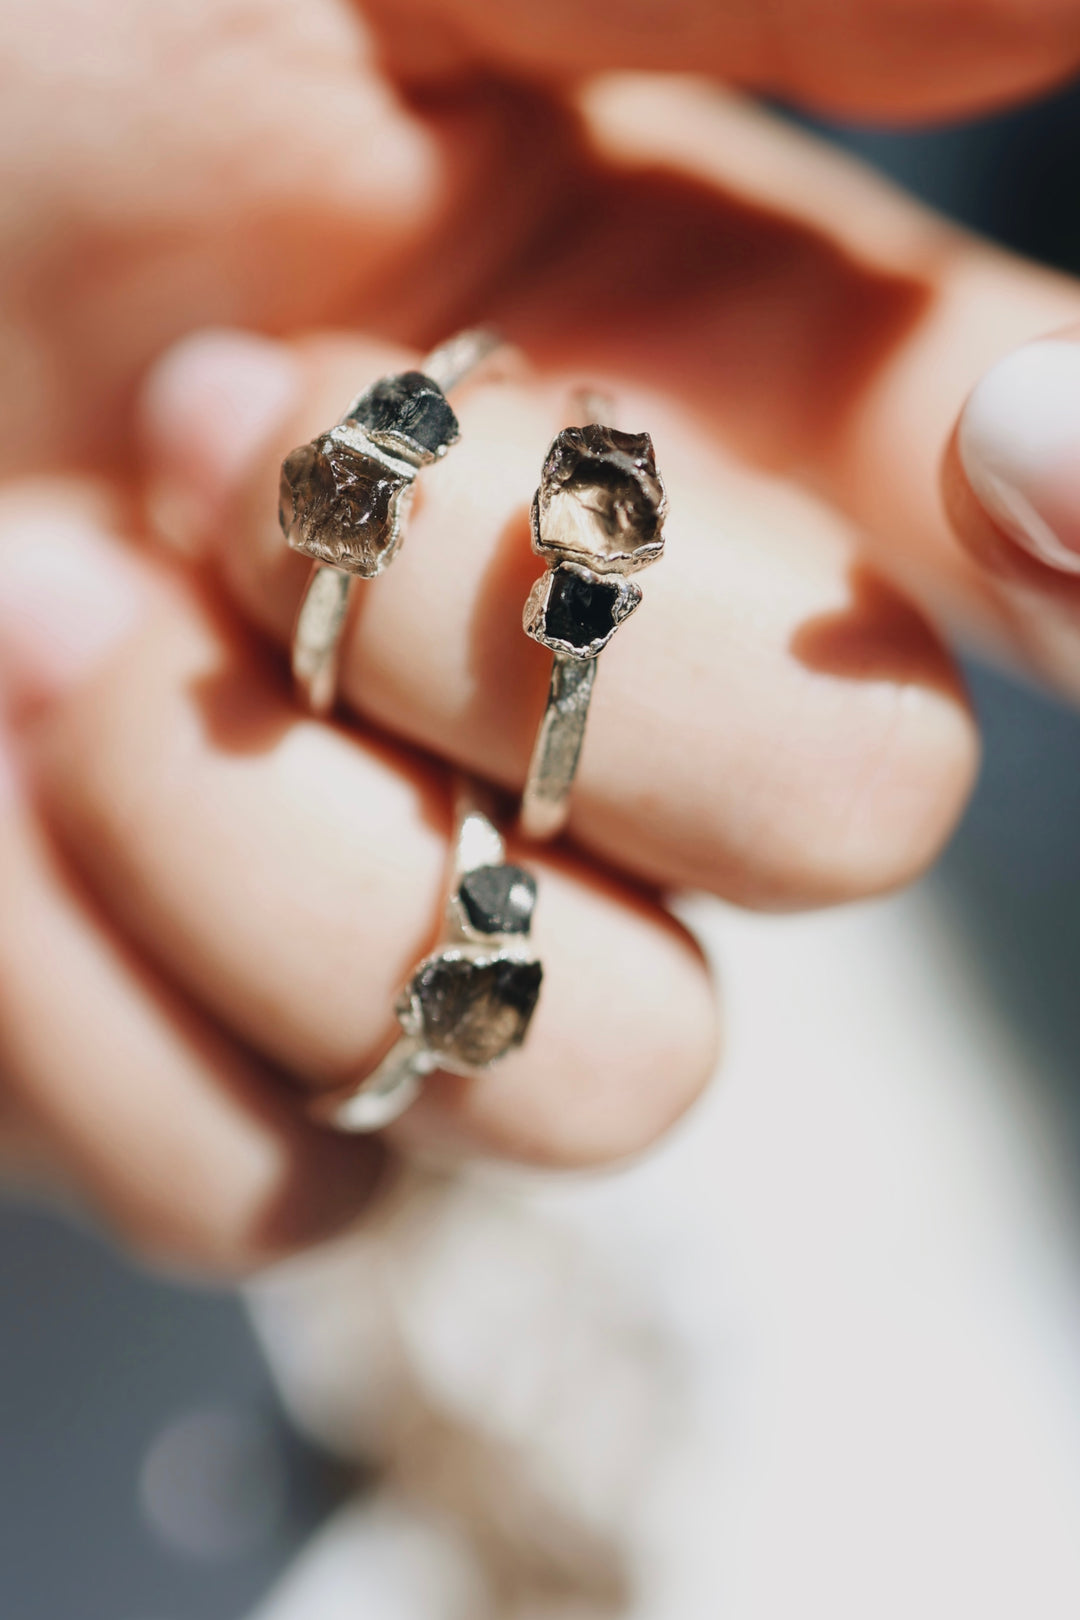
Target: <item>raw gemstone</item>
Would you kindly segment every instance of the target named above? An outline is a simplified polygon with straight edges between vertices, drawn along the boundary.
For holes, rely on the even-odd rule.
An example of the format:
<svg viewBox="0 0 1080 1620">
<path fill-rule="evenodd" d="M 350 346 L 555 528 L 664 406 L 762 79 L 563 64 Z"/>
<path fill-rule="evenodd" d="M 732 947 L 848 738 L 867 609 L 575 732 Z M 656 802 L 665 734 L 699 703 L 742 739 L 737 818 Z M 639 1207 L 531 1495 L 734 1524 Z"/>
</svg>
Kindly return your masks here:
<svg viewBox="0 0 1080 1620">
<path fill-rule="evenodd" d="M 460 431 L 456 416 L 438 385 L 420 372 L 414 371 L 379 380 L 354 405 L 345 420 L 361 426 L 375 442 L 394 449 L 404 445 L 420 462 L 436 459 L 458 440 Z"/>
<path fill-rule="evenodd" d="M 536 899 L 537 887 L 533 876 L 520 867 L 505 864 L 477 868 L 465 875 L 457 891 L 470 924 L 476 931 L 486 934 L 528 934 Z"/>
<path fill-rule="evenodd" d="M 326 433 L 290 453 L 282 465 L 279 513 L 281 525 L 292 546 L 306 555 L 370 578 L 378 573 L 396 544 L 399 530 L 399 507 L 402 494 L 409 488 L 411 480 L 391 471 L 377 461 Z"/>
<path fill-rule="evenodd" d="M 564 429 L 552 443 L 544 464 L 534 515 L 534 532 L 538 549 L 586 561 L 601 570 L 632 571 L 655 559 L 663 549 L 662 524 L 666 501 L 649 434 L 626 433 L 597 424 Z"/>
<path fill-rule="evenodd" d="M 419 1015 L 422 1038 L 429 1049 L 467 1067 L 482 1067 L 498 1059 L 523 1041 L 539 997 L 542 974 L 540 962 L 500 958 L 483 961 L 447 953 L 434 957 L 420 967 L 410 985 L 409 996 Z"/>
<path fill-rule="evenodd" d="M 548 639 L 567 643 L 573 649 L 584 653 L 594 642 L 609 639 L 619 622 L 620 593 L 617 584 L 599 580 L 589 580 L 575 570 L 560 567 L 553 571 L 543 621 L 543 629 Z"/>
</svg>

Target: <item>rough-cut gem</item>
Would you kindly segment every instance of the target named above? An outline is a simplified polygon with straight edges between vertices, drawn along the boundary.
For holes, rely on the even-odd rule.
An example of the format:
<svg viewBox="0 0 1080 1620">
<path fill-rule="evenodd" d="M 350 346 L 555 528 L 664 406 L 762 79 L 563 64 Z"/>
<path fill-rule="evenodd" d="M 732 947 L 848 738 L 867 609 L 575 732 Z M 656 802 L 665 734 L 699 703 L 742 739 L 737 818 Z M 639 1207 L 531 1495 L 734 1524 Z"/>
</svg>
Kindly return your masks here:
<svg viewBox="0 0 1080 1620">
<path fill-rule="evenodd" d="M 582 561 L 603 571 L 631 572 L 660 556 L 665 498 L 649 434 L 626 433 L 597 424 L 564 429 L 553 442 L 546 457 L 534 510 L 534 536 L 537 550 Z"/>
<path fill-rule="evenodd" d="M 392 449 L 403 447 L 417 460 L 429 461 L 442 455 L 460 436 L 459 423 L 443 392 L 434 381 L 419 372 L 413 371 L 379 380 L 354 405 L 345 420 L 361 426 L 375 442 Z"/>
<path fill-rule="evenodd" d="M 458 893 L 469 922 L 474 929 L 485 934 L 528 934 L 536 899 L 537 887 L 532 875 L 520 867 L 505 864 L 478 868 L 464 875 Z"/>
<path fill-rule="evenodd" d="M 549 570 L 535 582 L 527 598 L 523 614 L 523 626 L 527 634 L 556 653 L 566 653 L 582 659 L 593 659 L 600 653 L 624 619 L 638 607 L 643 594 L 635 581 L 621 577 L 602 576 L 580 563 L 563 561 Z"/>
<path fill-rule="evenodd" d="M 618 610 L 620 595 L 617 585 L 599 580 L 589 580 L 571 569 L 559 568 L 553 572 L 544 617 L 544 631 L 549 639 L 567 643 L 573 649 L 584 653 L 594 642 L 608 640 L 618 624 Z"/>
<path fill-rule="evenodd" d="M 411 480 L 388 469 L 372 456 L 368 456 L 326 433 L 293 451 L 282 464 L 279 513 L 282 528 L 293 547 L 316 560 L 323 561 L 369 578 L 378 573 L 395 546 L 399 530 L 399 508 L 402 494 L 409 488 Z"/>
<path fill-rule="evenodd" d="M 523 1041 L 539 997 L 542 974 L 540 962 L 502 958 L 480 961 L 448 953 L 434 957 L 420 967 L 409 988 L 410 1001 L 418 1013 L 422 1039 L 431 1050 L 464 1067 L 482 1067 L 501 1057 Z"/>
</svg>

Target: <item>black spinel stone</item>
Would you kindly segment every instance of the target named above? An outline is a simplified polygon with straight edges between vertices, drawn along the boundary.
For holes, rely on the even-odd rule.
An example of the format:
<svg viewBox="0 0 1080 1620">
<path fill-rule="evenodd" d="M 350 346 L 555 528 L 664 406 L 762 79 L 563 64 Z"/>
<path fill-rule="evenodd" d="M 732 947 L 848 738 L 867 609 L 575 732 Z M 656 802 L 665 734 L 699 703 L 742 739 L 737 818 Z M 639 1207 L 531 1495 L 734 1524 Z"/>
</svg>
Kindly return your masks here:
<svg viewBox="0 0 1080 1620">
<path fill-rule="evenodd" d="M 553 571 L 544 618 L 543 629 L 548 638 L 565 642 L 572 648 L 584 650 L 592 643 L 610 636 L 618 623 L 617 610 L 620 594 L 618 586 L 612 583 L 587 580 L 569 569 L 559 567 Z"/>
<path fill-rule="evenodd" d="M 402 440 L 428 457 L 437 456 L 456 442 L 460 435 L 458 420 L 438 384 L 416 371 L 380 380 L 361 397 L 347 419 L 363 427 L 377 440 L 385 437 Z"/>
<path fill-rule="evenodd" d="M 537 893 L 536 883 L 531 874 L 517 866 L 504 864 L 479 868 L 470 872 L 463 878 L 458 892 L 469 922 L 477 931 L 487 934 L 525 934 L 529 931 Z"/>
<path fill-rule="evenodd" d="M 293 451 L 283 462 L 278 510 L 282 527 L 293 546 L 311 557 L 371 575 L 377 572 L 381 558 L 394 539 L 393 504 L 409 481 L 390 472 L 377 461 L 325 434 Z"/>
<path fill-rule="evenodd" d="M 501 959 L 484 963 L 449 956 L 438 957 L 423 966 L 410 987 L 421 1011 L 424 1041 L 431 1049 L 470 1067 L 481 1067 L 501 1057 L 524 1039 L 539 996 L 542 973 L 541 964 Z"/>
</svg>

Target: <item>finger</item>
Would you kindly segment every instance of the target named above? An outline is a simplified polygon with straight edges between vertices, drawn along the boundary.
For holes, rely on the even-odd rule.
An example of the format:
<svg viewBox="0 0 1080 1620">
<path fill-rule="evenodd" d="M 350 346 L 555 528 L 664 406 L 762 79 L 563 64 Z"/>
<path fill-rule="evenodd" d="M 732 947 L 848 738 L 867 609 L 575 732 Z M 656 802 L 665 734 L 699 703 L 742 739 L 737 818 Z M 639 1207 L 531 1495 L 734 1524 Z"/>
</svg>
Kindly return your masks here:
<svg viewBox="0 0 1080 1620">
<path fill-rule="evenodd" d="M 235 1275 L 330 1235 L 359 1216 L 380 1183 L 382 1155 L 375 1143 L 340 1139 L 306 1121 L 281 1078 L 226 1037 L 133 956 L 35 831 L 24 808 L 8 797 L 0 809 L 0 1061 L 5 1103 L 50 1174 L 112 1224 L 130 1244 L 158 1262 L 202 1272 Z"/>
<path fill-rule="evenodd" d="M 732 101 L 636 80 L 599 85 L 585 98 L 590 131 L 613 169 L 594 185 L 564 235 L 567 247 L 515 289 L 495 314 L 537 354 L 640 379 L 685 399 L 723 442 L 751 462 L 789 474 L 815 489 L 854 523 L 870 556 L 884 571 L 990 647 L 1031 656 L 1030 613 L 1021 614 L 989 570 L 958 542 L 942 494 L 941 467 L 960 409 L 982 375 L 1017 346 L 1080 320 L 1080 294 L 1074 281 L 990 248 L 901 196 L 845 158 Z M 615 264 L 620 265 L 618 301 L 609 296 Z"/>
<path fill-rule="evenodd" d="M 448 851 L 446 787 L 439 775 L 408 756 L 298 717 L 277 669 L 187 593 L 160 578 L 143 597 L 144 618 L 87 671 L 23 722 L 41 811 L 104 908 L 129 937 L 225 1027 L 297 1081 L 296 1109 L 303 1112 L 306 1093 L 358 1081 L 390 1041 L 395 994 L 435 938 Z M 699 952 L 685 933 L 652 902 L 565 863 L 528 859 L 541 884 L 535 937 L 546 979 L 527 1045 L 482 1081 L 433 1081 L 399 1135 L 553 1164 L 584 1163 L 623 1155 L 645 1145 L 688 1106 L 712 1071 L 715 1039 L 711 989 Z M 98 579 L 104 583 L 108 536 L 97 534 Z"/>
<path fill-rule="evenodd" d="M 705 887 L 746 903 L 776 906 L 832 900 L 891 886 L 919 871 L 950 828 L 969 787 L 975 749 L 970 721 L 949 661 L 928 626 L 860 562 L 850 534 L 818 504 L 735 467 L 666 396 L 650 389 L 621 389 L 619 421 L 652 430 L 672 505 L 664 560 L 644 579 L 645 605 L 603 654 L 572 806 L 571 833 L 582 845 L 651 882 Z M 545 385 L 499 379 L 460 391 L 461 444 L 423 476 L 406 543 L 389 571 L 364 587 L 343 648 L 342 691 L 355 710 L 379 725 L 519 791 L 543 702 L 550 661 L 520 630 L 521 607 L 540 566 L 530 550 L 527 511 L 547 443 L 566 418 L 572 373 Z M 381 371 L 415 361 L 356 341 L 327 339 L 294 349 L 219 335 L 193 341 L 165 362 L 148 388 L 147 429 L 159 471 L 197 491 L 209 519 L 208 542 L 245 610 L 282 643 L 288 637 L 307 566 L 284 546 L 276 518 L 277 469 L 283 453 L 335 419 L 349 395 Z M 243 409 L 226 401 L 265 393 L 262 374 L 285 367 L 300 385 L 295 412 L 267 440 L 251 434 L 241 452 L 226 427 Z"/>
<path fill-rule="evenodd" d="M 1005 616 L 1009 646 L 1034 672 L 1072 697 L 1080 697 L 1080 492 L 1075 464 L 1080 447 L 1080 375 L 1077 370 L 1079 328 L 1021 346 L 990 369 L 967 401 L 948 449 L 943 484 L 947 509 L 959 536 Z"/>
<path fill-rule="evenodd" d="M 929 116 L 981 109 L 1067 76 L 1080 58 L 1080 23 L 1072 0 L 986 0 L 959 5 L 936 0 L 912 0 L 900 7 L 891 0 L 794 0 L 782 7 L 747 5 L 740 0 L 679 0 L 651 8 L 632 3 L 584 7 L 575 0 L 555 0 L 540 10 L 526 0 L 454 0 L 449 5 L 427 0 L 379 0 L 373 11 L 394 48 L 394 61 L 412 75 L 445 74 L 465 59 L 497 64 L 524 75 L 573 76 L 619 68 L 704 72 L 809 101 L 854 116 Z"/>
</svg>

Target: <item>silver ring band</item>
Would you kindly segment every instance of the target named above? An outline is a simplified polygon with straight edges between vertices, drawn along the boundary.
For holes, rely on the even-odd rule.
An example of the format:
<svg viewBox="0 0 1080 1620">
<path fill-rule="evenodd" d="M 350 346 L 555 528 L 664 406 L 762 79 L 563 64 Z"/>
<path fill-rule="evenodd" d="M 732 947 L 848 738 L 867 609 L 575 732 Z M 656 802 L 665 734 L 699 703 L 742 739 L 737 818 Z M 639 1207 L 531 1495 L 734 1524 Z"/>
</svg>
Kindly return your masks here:
<svg viewBox="0 0 1080 1620">
<path fill-rule="evenodd" d="M 487 1069 L 525 1041 L 544 975 L 529 941 L 537 887 L 530 873 L 506 862 L 505 844 L 484 806 L 481 790 L 463 779 L 457 794 L 454 848 L 441 945 L 417 965 L 395 1008 L 403 1033 L 370 1076 L 357 1087 L 319 1107 L 319 1116 L 342 1132 L 372 1132 L 390 1124 L 416 1100 L 427 1074 L 439 1069 L 470 1076 Z"/>
<path fill-rule="evenodd" d="M 445 455 L 461 434 L 446 395 L 480 365 L 501 343 L 493 333 L 480 329 L 460 333 L 430 353 L 415 371 L 381 379 L 352 401 L 336 426 L 290 453 L 282 464 L 279 515 L 289 546 L 312 558 L 313 568 L 294 623 L 291 664 L 296 685 L 307 707 L 316 714 L 328 713 L 335 699 L 339 655 L 354 579 L 376 577 L 390 563 L 401 542 L 418 471 Z"/>
<path fill-rule="evenodd" d="M 522 834 L 536 840 L 556 837 L 568 819 L 570 795 L 581 752 L 599 654 L 642 599 L 641 588 L 628 577 L 661 556 L 666 498 L 649 434 L 628 434 L 594 421 L 583 427 L 563 429 L 549 448 L 532 508 L 532 549 L 546 560 L 547 568 L 531 589 L 523 614 L 524 631 L 554 654 L 548 698 L 528 768 L 521 810 Z"/>
</svg>

